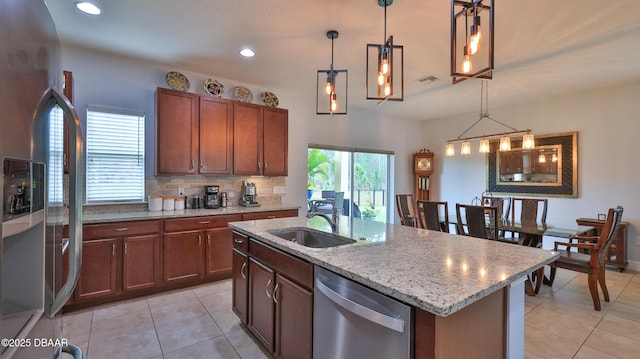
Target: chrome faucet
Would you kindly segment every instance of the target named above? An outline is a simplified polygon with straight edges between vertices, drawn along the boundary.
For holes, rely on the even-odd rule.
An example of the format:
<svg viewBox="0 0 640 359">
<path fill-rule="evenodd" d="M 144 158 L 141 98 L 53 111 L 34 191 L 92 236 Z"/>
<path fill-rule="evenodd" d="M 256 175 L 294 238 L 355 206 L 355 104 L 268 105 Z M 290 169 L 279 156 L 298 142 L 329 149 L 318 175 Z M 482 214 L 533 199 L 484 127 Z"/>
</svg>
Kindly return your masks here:
<svg viewBox="0 0 640 359">
<path fill-rule="evenodd" d="M 332 211 L 332 216 L 330 217 L 325 213 L 320 212 L 316 211 L 311 211 L 307 212 L 307 218 L 311 218 L 317 216 L 319 216 L 327 220 L 327 221 L 330 225 L 332 229 L 332 233 L 337 234 L 339 231 L 339 219 L 338 210 L 335 206 Z"/>
</svg>

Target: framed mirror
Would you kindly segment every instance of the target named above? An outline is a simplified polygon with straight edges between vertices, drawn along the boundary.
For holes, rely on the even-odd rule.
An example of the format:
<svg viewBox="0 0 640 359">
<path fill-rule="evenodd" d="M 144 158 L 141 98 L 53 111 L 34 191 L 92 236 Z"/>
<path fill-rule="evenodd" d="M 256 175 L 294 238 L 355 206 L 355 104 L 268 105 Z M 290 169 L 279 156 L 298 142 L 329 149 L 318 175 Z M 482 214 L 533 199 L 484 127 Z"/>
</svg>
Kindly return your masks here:
<svg viewBox="0 0 640 359">
<path fill-rule="evenodd" d="M 512 140 L 512 151 L 498 151 L 499 141 L 491 142 L 491 151 L 488 155 L 487 166 L 487 188 L 491 193 L 568 197 L 577 197 L 577 132 L 571 132 L 547 135 L 537 135 L 535 139 L 536 147 L 530 150 L 521 149 L 521 140 Z"/>
</svg>

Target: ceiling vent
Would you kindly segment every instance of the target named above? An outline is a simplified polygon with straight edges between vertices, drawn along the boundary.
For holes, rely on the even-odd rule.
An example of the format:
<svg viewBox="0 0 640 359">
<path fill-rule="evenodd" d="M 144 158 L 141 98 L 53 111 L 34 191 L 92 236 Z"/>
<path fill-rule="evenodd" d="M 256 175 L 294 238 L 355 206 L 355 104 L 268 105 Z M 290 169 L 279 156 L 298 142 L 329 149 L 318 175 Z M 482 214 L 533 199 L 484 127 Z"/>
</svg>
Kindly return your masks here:
<svg viewBox="0 0 640 359">
<path fill-rule="evenodd" d="M 434 82 L 439 79 L 437 77 L 433 75 L 428 75 L 430 76 L 427 76 L 420 78 L 417 79 L 418 82 L 426 84 Z"/>
</svg>

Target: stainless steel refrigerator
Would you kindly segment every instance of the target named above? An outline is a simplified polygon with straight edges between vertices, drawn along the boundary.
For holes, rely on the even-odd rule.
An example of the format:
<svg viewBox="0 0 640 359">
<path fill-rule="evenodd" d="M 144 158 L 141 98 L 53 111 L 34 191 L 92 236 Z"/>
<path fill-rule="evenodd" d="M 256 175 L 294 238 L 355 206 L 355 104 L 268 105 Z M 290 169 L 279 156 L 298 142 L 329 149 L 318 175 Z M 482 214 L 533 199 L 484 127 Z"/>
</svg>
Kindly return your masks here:
<svg viewBox="0 0 640 359">
<path fill-rule="evenodd" d="M 53 21 L 43 0 L 0 0 L 0 158 L 3 166 L 0 196 L 0 216 L 2 220 L 0 231 L 0 272 L 1 276 L 0 295 L 0 358 L 54 358 L 60 356 L 63 350 L 78 357 L 82 354 L 63 337 L 60 310 L 73 291 L 81 268 L 82 230 L 81 205 L 83 170 L 83 155 L 81 127 L 75 110 L 61 90 L 63 74 L 60 64 L 60 46 Z M 69 224 L 69 238 L 62 238 L 62 227 Z M 64 173 L 65 161 L 69 161 L 68 175 Z M 65 150 L 65 139 L 68 135 L 68 150 Z"/>
</svg>

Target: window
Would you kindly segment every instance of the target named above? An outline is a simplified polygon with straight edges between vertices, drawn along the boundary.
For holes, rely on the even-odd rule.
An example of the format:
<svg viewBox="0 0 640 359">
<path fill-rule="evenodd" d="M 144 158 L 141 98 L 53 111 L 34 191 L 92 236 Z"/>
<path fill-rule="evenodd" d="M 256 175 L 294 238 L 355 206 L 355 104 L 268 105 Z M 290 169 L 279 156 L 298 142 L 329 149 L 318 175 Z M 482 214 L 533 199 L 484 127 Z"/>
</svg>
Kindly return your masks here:
<svg viewBox="0 0 640 359">
<path fill-rule="evenodd" d="M 391 218 L 393 207 L 389 205 L 393 174 L 393 152 L 330 147 L 318 145 L 310 145 L 308 149 L 308 198 L 316 211 L 331 213 L 331 205 L 336 205 L 342 208 L 342 214 L 360 218 L 384 222 L 389 222 Z M 344 192 L 343 204 L 332 204 L 331 199 L 336 192 Z"/>
<path fill-rule="evenodd" d="M 145 114 L 141 112 L 104 108 L 89 106 L 87 110 L 86 169 L 86 203 L 123 202 L 143 202 L 145 198 L 144 157 L 144 130 Z"/>
</svg>

